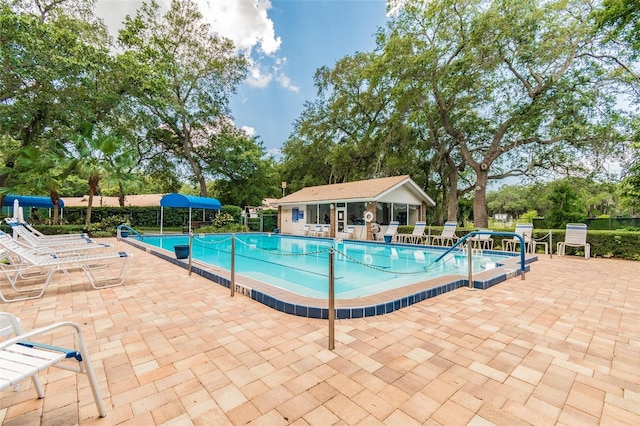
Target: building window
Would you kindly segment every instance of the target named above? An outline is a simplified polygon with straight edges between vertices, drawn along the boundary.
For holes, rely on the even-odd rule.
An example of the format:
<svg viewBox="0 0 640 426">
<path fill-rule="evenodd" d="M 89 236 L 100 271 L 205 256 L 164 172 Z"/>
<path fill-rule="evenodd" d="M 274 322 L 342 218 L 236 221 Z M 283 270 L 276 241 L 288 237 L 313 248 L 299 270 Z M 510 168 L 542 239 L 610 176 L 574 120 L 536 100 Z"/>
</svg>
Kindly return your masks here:
<svg viewBox="0 0 640 426">
<path fill-rule="evenodd" d="M 331 213 L 330 204 L 320 204 L 319 207 L 319 222 L 315 222 L 321 224 L 329 224 L 331 221 L 330 216 L 331 218 Z"/>
<path fill-rule="evenodd" d="M 366 209 L 366 204 L 361 202 L 359 203 L 347 203 L 347 224 L 352 225 L 364 225 L 365 221 L 364 220 L 364 216 Z"/>
<path fill-rule="evenodd" d="M 317 224 L 318 222 L 318 205 L 316 204 L 311 204 L 306 206 L 307 219 L 306 223 L 311 224 Z"/>
</svg>

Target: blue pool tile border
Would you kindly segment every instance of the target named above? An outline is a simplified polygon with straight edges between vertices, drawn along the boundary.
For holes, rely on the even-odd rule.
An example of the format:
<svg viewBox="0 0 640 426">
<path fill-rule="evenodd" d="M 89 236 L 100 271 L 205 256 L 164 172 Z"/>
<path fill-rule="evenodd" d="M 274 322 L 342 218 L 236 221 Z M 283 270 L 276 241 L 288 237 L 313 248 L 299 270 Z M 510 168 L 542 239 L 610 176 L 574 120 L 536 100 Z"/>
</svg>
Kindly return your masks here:
<svg viewBox="0 0 640 426">
<path fill-rule="evenodd" d="M 417 292 L 413 294 L 379 304 L 349 308 L 345 307 L 335 308 L 335 319 L 353 319 L 387 314 L 448 292 L 464 287 L 469 287 L 469 279 L 457 279 L 451 282 Z M 291 315 L 317 319 L 328 319 L 328 308 L 294 304 L 276 298 L 259 290 L 251 289 L 249 297 L 257 302 Z M 472 288 L 485 290 L 508 279 L 521 275 L 520 269 L 509 271 L 486 280 L 473 280 Z M 121 240 L 133 246 L 145 251 L 182 268 L 188 269 L 188 263 L 149 247 L 136 244 L 136 240 L 128 238 Z M 210 280 L 226 288 L 230 288 L 230 280 L 192 264 L 192 272 Z M 536 255 L 525 260 L 525 272 L 530 271 L 530 264 L 538 259 Z"/>
</svg>

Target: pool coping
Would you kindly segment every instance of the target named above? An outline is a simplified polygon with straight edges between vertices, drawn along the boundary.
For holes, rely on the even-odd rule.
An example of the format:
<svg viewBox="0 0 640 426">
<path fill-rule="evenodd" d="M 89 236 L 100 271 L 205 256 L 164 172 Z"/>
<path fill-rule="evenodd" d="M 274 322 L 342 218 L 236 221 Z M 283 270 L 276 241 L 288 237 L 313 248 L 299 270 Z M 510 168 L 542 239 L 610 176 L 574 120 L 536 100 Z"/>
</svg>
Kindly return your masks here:
<svg viewBox="0 0 640 426">
<path fill-rule="evenodd" d="M 335 319 L 361 318 L 386 314 L 453 290 L 469 286 L 468 276 L 450 275 L 415 283 L 396 289 L 388 290 L 368 296 L 357 298 L 335 299 Z M 235 293 L 247 296 L 258 302 L 277 310 L 293 315 L 319 319 L 329 319 L 328 300 L 303 296 L 235 272 Z M 471 290 L 484 290 L 508 279 L 521 276 L 519 253 L 496 250 L 484 250 L 483 253 L 506 255 L 510 256 L 501 265 L 483 272 L 474 274 Z M 197 274 L 227 288 L 231 289 L 231 271 L 195 260 L 192 260 L 191 272 Z M 188 270 L 188 259 L 176 259 L 174 253 L 169 250 L 148 245 L 134 237 L 124 237 L 121 241 L 176 265 Z M 530 263 L 537 261 L 537 254 L 525 254 L 525 272 L 530 271 Z M 448 247 L 402 244 L 403 247 L 426 248 L 445 251 Z M 385 242 L 352 240 L 357 243 L 385 245 Z M 309 237 L 280 234 L 283 236 L 303 239 Z M 162 237 L 172 237 L 170 233 Z M 175 236 L 185 237 L 181 234 Z"/>
</svg>

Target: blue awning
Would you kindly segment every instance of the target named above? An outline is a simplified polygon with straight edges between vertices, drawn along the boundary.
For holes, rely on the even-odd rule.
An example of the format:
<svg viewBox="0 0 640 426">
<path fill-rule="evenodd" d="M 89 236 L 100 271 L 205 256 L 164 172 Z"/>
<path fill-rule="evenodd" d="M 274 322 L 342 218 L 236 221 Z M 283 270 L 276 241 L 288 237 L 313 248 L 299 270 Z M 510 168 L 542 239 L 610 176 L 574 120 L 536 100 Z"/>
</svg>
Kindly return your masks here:
<svg viewBox="0 0 640 426">
<path fill-rule="evenodd" d="M 9 207 L 13 207 L 14 203 L 14 200 L 18 199 L 19 206 L 24 207 L 50 208 L 54 207 L 50 197 L 42 196 L 11 195 L 6 195 L 3 201 L 3 206 Z M 59 207 L 64 209 L 64 203 L 62 199 L 59 199 Z"/>
<path fill-rule="evenodd" d="M 172 193 L 170 194 L 164 195 L 160 201 L 160 205 L 163 207 L 174 207 L 193 208 L 197 208 L 217 210 L 221 210 L 221 204 L 218 199 L 213 198 L 179 194 L 177 193 Z"/>
</svg>

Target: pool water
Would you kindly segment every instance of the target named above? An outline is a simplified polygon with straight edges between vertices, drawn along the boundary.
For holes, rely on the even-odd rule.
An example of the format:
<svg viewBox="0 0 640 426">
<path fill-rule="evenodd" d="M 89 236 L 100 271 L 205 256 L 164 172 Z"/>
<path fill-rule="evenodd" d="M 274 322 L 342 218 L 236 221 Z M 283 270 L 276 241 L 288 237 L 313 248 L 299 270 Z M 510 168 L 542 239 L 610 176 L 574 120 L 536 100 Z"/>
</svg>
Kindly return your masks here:
<svg viewBox="0 0 640 426">
<path fill-rule="evenodd" d="M 431 248 L 426 246 L 385 244 L 353 241 L 337 242 L 331 239 L 288 236 L 275 234 L 237 234 L 235 238 L 235 272 L 306 297 L 326 298 L 328 291 L 329 257 L 330 248 L 334 247 L 334 275 L 335 297 L 341 299 L 364 297 L 415 283 L 445 276 L 468 276 L 468 256 L 460 251 L 450 253 L 438 262 L 433 262 L 444 253 L 442 248 Z M 193 259 L 227 270 L 231 270 L 231 234 L 200 234 L 193 237 Z M 189 236 L 144 236 L 143 243 L 173 251 L 173 246 L 189 243 Z M 496 266 L 510 256 L 484 252 L 481 256 L 474 256 L 472 263 L 473 272 L 477 273 Z"/>
</svg>

